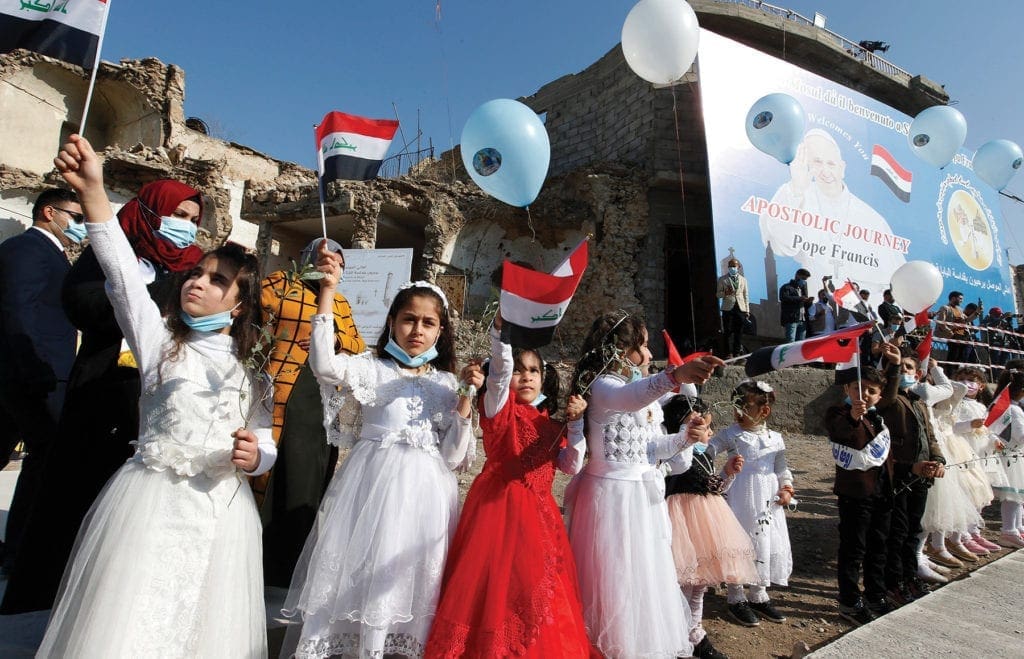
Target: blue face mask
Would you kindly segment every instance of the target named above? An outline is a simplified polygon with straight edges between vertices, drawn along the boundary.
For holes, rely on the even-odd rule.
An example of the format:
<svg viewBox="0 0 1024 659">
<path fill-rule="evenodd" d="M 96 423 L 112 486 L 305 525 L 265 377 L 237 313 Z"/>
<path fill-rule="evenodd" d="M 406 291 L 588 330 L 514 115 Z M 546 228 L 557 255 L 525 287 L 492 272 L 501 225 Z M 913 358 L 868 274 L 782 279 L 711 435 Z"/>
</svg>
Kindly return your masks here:
<svg viewBox="0 0 1024 659">
<path fill-rule="evenodd" d="M 535 407 L 539 406 L 543 402 L 547 399 L 546 395 L 542 393 L 538 393 L 537 397 L 532 401 L 531 405 Z"/>
<path fill-rule="evenodd" d="M 65 236 L 66 236 L 76 244 L 81 242 L 87 236 L 87 231 L 84 223 L 77 223 L 71 222 L 68 227 L 62 230 Z"/>
<path fill-rule="evenodd" d="M 699 442 L 693 445 L 693 453 L 699 455 L 705 453 L 707 449 L 707 445 L 702 442 Z"/>
<path fill-rule="evenodd" d="M 902 374 L 899 386 L 900 389 L 904 389 L 911 386 L 917 384 L 917 380 L 914 376 L 907 374 Z"/>
<path fill-rule="evenodd" d="M 414 357 L 410 355 L 396 343 L 391 335 L 389 329 L 389 340 L 385 347 L 385 351 L 399 362 L 404 365 L 410 368 L 417 368 L 429 362 L 438 356 L 438 352 L 436 348 L 436 343 L 419 355 Z"/>
<path fill-rule="evenodd" d="M 161 217 L 161 225 L 155 232 L 179 249 L 183 249 L 193 244 L 197 234 L 197 226 L 193 222 L 172 217 Z"/>
<path fill-rule="evenodd" d="M 215 332 L 233 324 L 232 312 L 239 307 L 241 303 L 235 305 L 232 309 L 217 313 L 199 317 L 194 317 L 183 310 L 180 313 L 180 317 L 192 330 L 206 332 Z"/>
<path fill-rule="evenodd" d="M 738 268 L 736 267 L 729 267 L 728 269 L 728 273 L 733 276 L 734 276 L 738 274 Z"/>
<path fill-rule="evenodd" d="M 847 395 L 844 399 L 844 403 L 847 405 L 852 406 L 852 401 L 850 397 Z M 872 406 L 868 408 L 868 411 L 874 411 L 877 409 L 873 406 Z"/>
<path fill-rule="evenodd" d="M 643 378 L 643 374 L 639 366 L 633 365 L 631 368 L 629 382 L 632 383 L 637 381 Z"/>
</svg>

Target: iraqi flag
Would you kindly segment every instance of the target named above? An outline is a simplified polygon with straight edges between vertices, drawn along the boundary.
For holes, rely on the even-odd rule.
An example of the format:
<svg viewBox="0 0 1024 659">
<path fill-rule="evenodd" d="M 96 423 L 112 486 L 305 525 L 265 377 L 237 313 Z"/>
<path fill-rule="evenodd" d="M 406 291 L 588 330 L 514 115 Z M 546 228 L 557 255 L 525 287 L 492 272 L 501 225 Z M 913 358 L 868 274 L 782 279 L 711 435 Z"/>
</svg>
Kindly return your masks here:
<svg viewBox="0 0 1024 659">
<path fill-rule="evenodd" d="M 998 397 L 993 402 L 989 409 L 988 414 L 984 422 L 984 427 L 989 427 L 1007 413 L 1011 404 L 1009 386 L 1005 386 Z"/>
<path fill-rule="evenodd" d="M 371 119 L 333 111 L 327 114 L 316 128 L 316 139 L 318 147 L 318 164 L 322 184 L 337 180 L 368 180 L 376 177 L 399 124 L 397 120 Z"/>
<path fill-rule="evenodd" d="M 905 333 L 909 334 L 919 327 L 930 327 L 929 309 L 925 309 L 909 319 L 904 321 L 903 325 Z"/>
<path fill-rule="evenodd" d="M 806 340 L 758 349 L 747 358 L 745 372 L 748 377 L 754 377 L 771 371 L 808 363 L 816 362 L 838 364 L 850 362 L 859 350 L 859 337 L 874 327 L 874 322 L 863 322 L 843 330 Z"/>
<path fill-rule="evenodd" d="M 502 318 L 502 339 L 516 348 L 537 348 L 550 343 L 555 328 L 564 315 L 576 290 L 588 263 L 588 241 L 584 240 L 574 250 L 565 261 L 549 274 L 517 265 L 507 260 L 503 262 L 500 298 L 500 311 Z"/>
<path fill-rule="evenodd" d="M 932 349 L 933 337 L 933 333 L 931 329 L 929 329 L 924 337 L 918 345 L 916 349 L 916 356 L 920 364 L 923 371 L 927 372 Z"/>
<path fill-rule="evenodd" d="M 107 0 L 0 0 L 0 53 L 8 53 L 20 47 L 89 69 L 95 65 L 99 43 L 105 27 L 108 5 Z"/>
<path fill-rule="evenodd" d="M 863 302 L 857 293 L 855 285 L 851 282 L 847 280 L 842 287 L 834 290 L 833 295 L 837 305 L 851 311 Z"/>
<path fill-rule="evenodd" d="M 880 145 L 875 144 L 872 153 L 870 174 L 879 178 L 890 190 L 895 196 L 905 203 L 909 202 L 912 184 L 912 173 L 900 165 L 890 152 Z"/>
</svg>

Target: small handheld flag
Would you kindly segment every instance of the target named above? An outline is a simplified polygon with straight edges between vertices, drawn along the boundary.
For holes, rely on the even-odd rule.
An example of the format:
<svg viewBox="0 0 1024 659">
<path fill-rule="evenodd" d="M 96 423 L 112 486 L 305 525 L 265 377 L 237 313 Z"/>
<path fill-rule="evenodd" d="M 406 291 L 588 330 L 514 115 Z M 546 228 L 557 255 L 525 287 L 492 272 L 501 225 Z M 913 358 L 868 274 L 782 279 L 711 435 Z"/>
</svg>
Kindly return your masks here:
<svg viewBox="0 0 1024 659">
<path fill-rule="evenodd" d="M 745 372 L 748 377 L 754 377 L 771 371 L 812 362 L 835 363 L 851 362 L 853 355 L 859 352 L 859 337 L 873 328 L 874 322 L 864 322 L 845 329 L 822 336 L 786 344 L 762 348 L 755 351 L 746 359 Z"/>
<path fill-rule="evenodd" d="M 335 111 L 326 114 L 316 129 L 316 140 L 318 151 L 318 162 L 322 185 L 335 180 L 368 180 L 376 177 L 399 124 L 396 120 L 366 118 Z"/>
<path fill-rule="evenodd" d="M 569 305 L 588 264 L 588 242 L 585 238 L 573 251 L 565 261 L 548 274 L 517 265 L 507 260 L 503 263 L 500 299 L 500 310 L 503 321 L 502 328 L 503 339 L 515 347 L 536 348 L 550 343 L 556 326 L 561 320 Z"/>
<path fill-rule="evenodd" d="M 20 47 L 88 69 L 95 66 L 106 19 L 107 0 L 76 0 L 72 2 L 0 2 L 0 53 L 8 53 Z"/>
<path fill-rule="evenodd" d="M 1009 387 L 1005 386 L 990 408 L 987 416 L 984 422 L 984 427 L 989 427 L 1003 416 L 1009 409 L 1011 403 L 1009 391 Z"/>
</svg>

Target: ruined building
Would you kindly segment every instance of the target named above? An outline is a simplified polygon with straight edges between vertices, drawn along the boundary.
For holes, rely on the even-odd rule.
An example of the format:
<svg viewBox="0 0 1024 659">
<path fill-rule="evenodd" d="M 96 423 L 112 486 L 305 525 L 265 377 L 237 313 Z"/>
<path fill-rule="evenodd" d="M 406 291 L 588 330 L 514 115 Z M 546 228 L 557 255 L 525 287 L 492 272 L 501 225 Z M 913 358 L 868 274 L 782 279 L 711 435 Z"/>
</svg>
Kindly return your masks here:
<svg viewBox="0 0 1024 659">
<path fill-rule="evenodd" d="M 455 308 L 466 318 L 476 318 L 491 294 L 490 274 L 503 257 L 527 261 L 542 269 L 552 269 L 584 236 L 592 235 L 590 268 L 562 326 L 560 348 L 571 351 L 597 312 L 618 308 L 644 312 L 652 329 L 666 327 L 679 342 L 704 343 L 720 328 L 713 286 L 721 265 L 715 262 L 698 65 L 676 84 L 657 89 L 631 72 L 617 45 L 586 70 L 557 79 L 521 100 L 545 117 L 552 154 L 548 181 L 528 214 L 490 198 L 469 181 L 457 150 L 420 164 L 399 178 L 332 184 L 327 195 L 328 235 L 353 248 L 413 247 L 413 276 L 438 281 L 455 293 Z M 87 136 L 104 154 L 112 194 L 126 200 L 143 182 L 160 177 L 179 178 L 205 191 L 213 201 L 201 226 L 208 245 L 228 238 L 258 250 L 267 268 L 280 267 L 321 229 L 314 171 L 203 134 L 201 123 L 187 121 L 183 111 L 184 71 L 148 58 L 101 66 Z M 42 186 L 54 183 L 50 161 L 62 140 L 75 129 L 87 83 L 80 70 L 31 53 L 20 52 L 0 58 L 0 238 L 27 224 L 28 203 Z M 690 0 L 701 26 L 864 93 L 910 115 L 948 99 L 939 85 L 907 73 L 800 15 L 759 3 Z M 652 334 L 652 349 L 661 352 L 660 339 Z M 758 318 L 758 322 L 777 324 L 777 318 Z"/>
</svg>

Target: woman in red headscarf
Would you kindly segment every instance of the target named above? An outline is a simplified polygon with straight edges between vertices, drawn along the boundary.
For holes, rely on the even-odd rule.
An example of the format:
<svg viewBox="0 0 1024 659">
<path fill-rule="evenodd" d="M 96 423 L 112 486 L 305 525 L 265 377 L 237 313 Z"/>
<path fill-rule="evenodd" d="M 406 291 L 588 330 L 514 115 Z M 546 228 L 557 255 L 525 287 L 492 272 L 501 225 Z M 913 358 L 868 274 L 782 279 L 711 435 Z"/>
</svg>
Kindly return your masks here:
<svg viewBox="0 0 1024 659">
<path fill-rule="evenodd" d="M 104 289 L 105 278 L 92 249 L 88 246 L 66 276 L 62 296 L 65 314 L 82 333 L 81 345 L 70 374 L 59 431 L 43 472 L 39 495 L 26 526 L 20 550 L 14 559 L 0 614 L 11 614 L 51 608 L 81 521 L 107 480 L 132 454 L 131 442 L 138 438 L 139 371 L 121 358 L 123 337 Z M 139 260 L 140 277 L 147 282 L 151 296 L 160 305 L 179 290 L 178 275 L 184 275 L 201 259 L 203 251 L 193 243 L 203 210 L 202 196 L 196 189 L 174 180 L 159 180 L 147 184 L 116 215 Z"/>
</svg>

